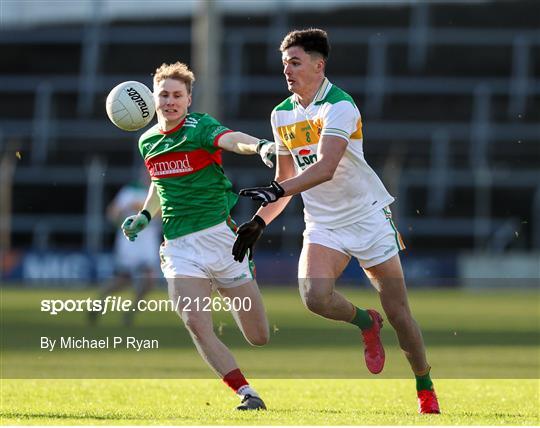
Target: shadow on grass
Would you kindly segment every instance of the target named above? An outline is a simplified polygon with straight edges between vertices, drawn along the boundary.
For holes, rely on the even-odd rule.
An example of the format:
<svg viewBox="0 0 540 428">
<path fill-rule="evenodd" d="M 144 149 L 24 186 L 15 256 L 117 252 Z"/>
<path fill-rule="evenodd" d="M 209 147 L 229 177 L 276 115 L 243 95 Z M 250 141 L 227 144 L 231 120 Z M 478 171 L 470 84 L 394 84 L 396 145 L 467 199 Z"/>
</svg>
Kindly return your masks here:
<svg viewBox="0 0 540 428">
<path fill-rule="evenodd" d="M 129 417 L 117 415 L 89 415 L 72 413 L 74 414 L 55 414 L 35 412 L 10 412 L 0 415 L 2 419 L 14 418 L 29 419 L 35 418 L 38 419 L 54 419 L 65 420 L 70 419 L 93 420 L 91 419 L 100 420 L 123 420 L 127 421 L 144 420 L 151 420 L 155 421 L 162 420 L 169 420 L 173 419 L 178 420 L 188 420 L 191 418 L 177 416 L 164 418 L 148 417 L 141 416 L 135 417 Z"/>
</svg>

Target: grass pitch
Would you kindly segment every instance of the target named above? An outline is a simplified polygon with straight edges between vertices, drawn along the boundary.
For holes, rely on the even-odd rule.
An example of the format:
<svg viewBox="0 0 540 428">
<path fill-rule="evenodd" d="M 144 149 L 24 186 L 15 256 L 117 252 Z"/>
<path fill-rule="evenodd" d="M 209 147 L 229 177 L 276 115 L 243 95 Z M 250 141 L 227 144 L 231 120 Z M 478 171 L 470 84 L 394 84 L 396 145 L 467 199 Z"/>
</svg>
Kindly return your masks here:
<svg viewBox="0 0 540 428">
<path fill-rule="evenodd" d="M 372 377 L 365 367 L 357 328 L 341 323 L 333 323 L 315 316 L 304 309 L 294 288 L 262 288 L 272 333 L 270 344 L 260 349 L 248 346 L 227 313 L 215 313 L 214 321 L 221 338 L 232 350 L 241 368 L 266 401 L 268 412 L 239 413 L 232 410 L 239 401 L 210 371 L 196 352 L 187 333 L 174 313 L 140 313 L 133 327 L 122 327 L 122 313 L 105 315 L 96 326 L 89 328 L 85 313 L 65 313 L 55 316 L 39 311 L 42 298 L 82 299 L 96 294 L 95 290 L 31 290 L 1 288 L 1 424 L 6 425 L 154 424 L 159 425 L 415 425 L 539 425 L 539 302 L 537 293 L 478 293 L 462 291 L 414 291 L 410 296 L 414 314 L 423 331 L 443 414 L 439 416 L 417 416 L 414 382 L 391 328 L 386 324 L 382 332 L 388 359 L 383 374 Z M 137 352 L 132 350 L 62 350 L 51 352 L 39 348 L 41 335 L 99 337 L 132 335 L 159 339 L 160 349 Z M 344 293 L 361 307 L 380 307 L 375 293 L 345 288 Z M 164 292 L 156 292 L 151 298 L 165 298 Z"/>
<path fill-rule="evenodd" d="M 253 383 L 264 397 L 269 410 L 265 412 L 239 412 L 232 410 L 239 401 L 216 380 L 80 380 L 4 380 L 2 388 L 2 424 L 7 425 L 102 425 L 333 425 L 538 425 L 540 421 L 538 413 L 539 380 L 440 380 L 436 383 L 442 410 L 442 415 L 417 415 L 413 381 L 406 380 L 255 380 Z"/>
</svg>

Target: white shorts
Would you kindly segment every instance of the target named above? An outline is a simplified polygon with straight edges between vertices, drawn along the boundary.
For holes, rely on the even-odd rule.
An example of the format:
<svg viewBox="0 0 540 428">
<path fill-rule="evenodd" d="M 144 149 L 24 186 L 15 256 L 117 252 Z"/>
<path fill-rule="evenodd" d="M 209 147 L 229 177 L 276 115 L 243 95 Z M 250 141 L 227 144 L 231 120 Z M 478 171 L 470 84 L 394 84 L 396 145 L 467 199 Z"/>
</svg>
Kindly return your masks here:
<svg viewBox="0 0 540 428">
<path fill-rule="evenodd" d="M 150 270 L 153 275 L 158 275 L 160 261 L 158 256 L 158 252 L 160 244 L 160 234 L 151 229 L 147 229 L 140 232 L 136 240 L 132 242 L 127 240 L 123 235 L 121 231 L 118 231 L 115 241 L 114 255 L 115 267 L 117 273 L 122 273 L 130 275 L 134 277 L 139 276 L 142 272 Z"/>
<path fill-rule="evenodd" d="M 362 268 L 370 268 L 386 261 L 405 248 L 403 241 L 393 222 L 391 210 L 387 207 L 358 222 L 344 227 L 331 229 L 315 225 L 307 225 L 304 235 L 304 244 L 317 244 L 334 249 L 350 256 L 357 258 Z"/>
<path fill-rule="evenodd" d="M 230 220 L 219 224 L 172 240 L 165 240 L 160 247 L 161 268 L 165 278 L 184 277 L 206 278 L 211 280 L 213 288 L 231 288 L 242 285 L 254 279 L 254 264 L 246 258 L 240 263 L 234 260 L 232 254 L 232 249 L 236 236 L 234 223 Z"/>
</svg>

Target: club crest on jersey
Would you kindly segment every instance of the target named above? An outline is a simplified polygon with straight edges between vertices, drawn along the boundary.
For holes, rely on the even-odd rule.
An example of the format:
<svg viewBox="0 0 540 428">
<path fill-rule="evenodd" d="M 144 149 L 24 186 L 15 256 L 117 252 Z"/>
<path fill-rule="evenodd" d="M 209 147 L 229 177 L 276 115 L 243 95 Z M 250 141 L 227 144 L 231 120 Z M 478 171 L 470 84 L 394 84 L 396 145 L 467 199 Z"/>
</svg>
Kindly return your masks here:
<svg viewBox="0 0 540 428">
<path fill-rule="evenodd" d="M 317 162 L 317 154 L 315 153 L 311 153 L 311 149 L 302 149 L 294 156 L 297 164 L 302 170 L 306 168 L 310 165 L 316 162 Z"/>
</svg>

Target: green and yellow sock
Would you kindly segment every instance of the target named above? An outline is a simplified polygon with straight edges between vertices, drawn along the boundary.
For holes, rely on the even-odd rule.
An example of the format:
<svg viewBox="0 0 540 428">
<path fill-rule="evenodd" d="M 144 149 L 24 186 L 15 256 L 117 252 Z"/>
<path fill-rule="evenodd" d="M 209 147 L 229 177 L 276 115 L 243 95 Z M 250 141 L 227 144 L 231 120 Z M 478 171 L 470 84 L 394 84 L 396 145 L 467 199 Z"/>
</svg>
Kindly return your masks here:
<svg viewBox="0 0 540 428">
<path fill-rule="evenodd" d="M 429 365 L 428 368 L 423 372 L 419 374 L 415 374 L 416 382 L 416 389 L 417 391 L 424 390 L 433 390 L 433 383 L 430 377 L 430 371 L 431 367 Z"/>
<path fill-rule="evenodd" d="M 373 323 L 373 321 L 369 314 L 366 310 L 363 310 L 353 305 L 353 306 L 355 310 L 355 314 L 353 318 L 350 322 L 350 323 L 355 325 L 359 327 L 361 329 L 366 329 L 371 327 Z"/>
</svg>

